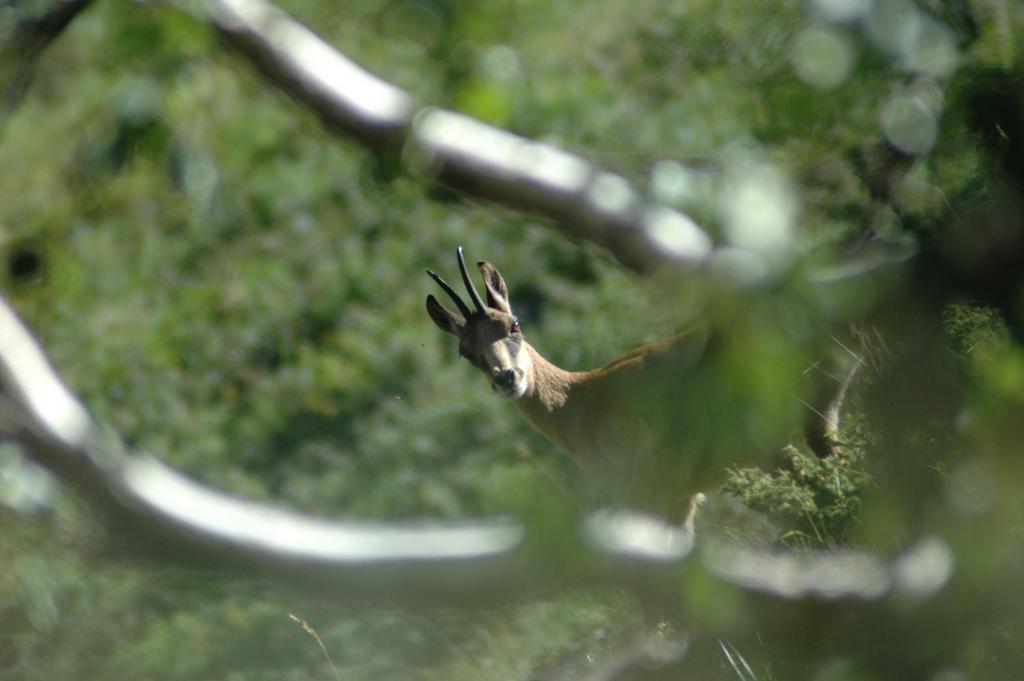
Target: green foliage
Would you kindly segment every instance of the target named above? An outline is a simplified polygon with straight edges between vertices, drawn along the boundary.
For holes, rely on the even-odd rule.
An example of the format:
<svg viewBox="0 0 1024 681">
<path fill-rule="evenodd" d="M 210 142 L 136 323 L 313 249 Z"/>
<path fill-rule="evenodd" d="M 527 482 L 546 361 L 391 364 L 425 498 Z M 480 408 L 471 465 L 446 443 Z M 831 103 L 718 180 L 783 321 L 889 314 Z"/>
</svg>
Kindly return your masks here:
<svg viewBox="0 0 1024 681">
<path fill-rule="evenodd" d="M 856 534 L 856 525 L 862 497 L 870 484 L 871 479 L 864 465 L 865 448 L 859 444 L 844 447 L 835 455 L 822 459 L 795 447 L 787 446 L 784 464 L 774 471 L 750 468 L 735 470 L 723 490 L 735 496 L 751 509 L 763 512 L 779 520 L 785 531 L 779 539 L 786 545 L 796 548 L 832 548 L 850 545 Z"/>
<path fill-rule="evenodd" d="M 727 340 L 704 375 L 703 426 L 718 437 L 724 467 L 739 452 L 766 465 L 734 472 L 725 489 L 782 524 L 785 544 L 800 547 L 875 545 L 907 514 L 908 494 L 876 495 L 867 472 L 895 449 L 966 521 L 1015 528 L 1018 466 L 981 457 L 1018 448 L 1024 357 L 992 309 L 963 305 L 947 310 L 945 336 L 972 374 L 972 398 L 957 419 L 908 444 L 869 419 L 869 394 L 855 401 L 842 455 L 820 461 L 794 448 L 775 472 L 771 458 L 800 425 L 799 374 L 824 353 L 821 340 L 835 321 L 868 313 L 894 290 L 883 275 L 861 287 L 834 280 L 768 282 L 758 294 L 730 284 L 726 259 L 692 279 L 639 279 L 594 246 L 568 241 L 533 218 L 423 190 L 418 178 L 390 177 L 365 152 L 332 136 L 223 46 L 203 23 L 166 5 L 97 0 L 42 57 L 25 99 L 0 122 L 0 284 L 92 413 L 137 446 L 226 491 L 325 515 L 373 518 L 458 517 L 507 512 L 535 517 L 587 496 L 577 470 L 490 390 L 425 316 L 426 266 L 451 276 L 456 245 L 501 267 L 530 341 L 559 365 L 582 370 L 701 319 Z M 972 203 L 1003 193 L 985 136 L 962 134 L 964 112 L 954 106 L 935 150 L 910 161 L 888 151 L 878 112 L 892 93 L 936 94 L 943 80 L 911 75 L 854 23 L 835 28 L 853 47 L 853 71 L 831 91 L 817 90 L 795 75 L 792 45 L 803 29 L 823 25 L 803 4 L 792 0 L 519 2 L 469 3 L 452 0 L 372 0 L 350 3 L 292 0 L 282 6 L 359 62 L 418 97 L 578 151 L 719 229 L 736 168 L 769 163 L 800 186 L 794 250 L 814 265 L 833 263 L 857 243 L 907 244 L 940 232 L 949 221 L 974 226 Z M 317 644 L 287 617 L 292 611 L 314 624 L 344 679 L 523 679 L 569 650 L 598 661 L 642 618 L 637 602 L 618 593 L 567 593 L 488 613 L 412 612 L 311 603 L 260 584 L 117 563 L 102 553 L 102 532 L 71 499 L 57 498 L 50 516 L 0 512 L 0 676 L 24 679 L 287 679 L 330 678 Z M 1019 55 L 1024 22 L 1011 3 L 970 3 L 977 41 L 961 45 L 961 58 L 972 70 L 1009 69 Z M 697 571 L 678 591 L 708 630 L 744 630 L 749 602 Z M 1012 623 L 996 623 L 973 638 L 964 668 L 989 670 L 1012 657 Z M 822 660 L 820 678 L 885 676 L 861 656 Z M 804 676 L 817 651 L 776 640 L 765 664 L 790 654 Z M 972 583 L 1006 579 L 1005 564 L 964 559 Z M 666 160 L 687 163 L 686 182 L 658 182 Z M 14 9 L 0 5 L 0 39 L 15 34 Z M 970 529 L 952 525 L 949 541 L 970 541 Z M 940 443 L 953 430 L 962 441 L 951 454 Z"/>
<path fill-rule="evenodd" d="M 955 352 L 964 359 L 974 356 L 987 354 L 1005 345 L 1008 340 L 1008 332 L 999 312 L 991 307 L 975 306 L 963 304 L 956 304 L 948 307 L 944 315 L 945 331 Z"/>
</svg>

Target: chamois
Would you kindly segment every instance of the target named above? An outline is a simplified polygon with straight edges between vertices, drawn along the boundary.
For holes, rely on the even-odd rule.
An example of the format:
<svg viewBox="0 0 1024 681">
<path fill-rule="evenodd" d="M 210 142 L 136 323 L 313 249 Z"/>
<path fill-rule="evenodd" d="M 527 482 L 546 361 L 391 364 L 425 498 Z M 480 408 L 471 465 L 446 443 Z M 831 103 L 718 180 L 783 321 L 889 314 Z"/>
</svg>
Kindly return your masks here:
<svg viewBox="0 0 1024 681">
<path fill-rule="evenodd" d="M 740 395 L 721 387 L 702 357 L 715 351 L 708 333 L 700 328 L 638 347 L 600 368 L 588 371 L 567 371 L 550 362 L 525 340 L 519 320 L 512 311 L 506 283 L 494 265 L 484 261 L 476 263 L 483 277 L 486 299 L 482 298 L 468 274 L 461 247 L 456 251 L 462 279 L 473 305 L 472 310 L 446 281 L 429 269 L 427 273 L 447 293 L 457 307 L 457 313 L 447 309 L 432 295 L 427 295 L 426 310 L 437 327 L 459 339 L 459 354 L 487 375 L 495 393 L 514 400 L 529 422 L 542 434 L 568 453 L 598 486 L 615 499 L 680 522 L 691 531 L 694 513 L 703 497 L 699 491 L 721 483 L 728 465 L 743 462 L 741 438 L 724 438 L 734 451 L 709 453 L 710 415 L 725 413 Z"/>
</svg>

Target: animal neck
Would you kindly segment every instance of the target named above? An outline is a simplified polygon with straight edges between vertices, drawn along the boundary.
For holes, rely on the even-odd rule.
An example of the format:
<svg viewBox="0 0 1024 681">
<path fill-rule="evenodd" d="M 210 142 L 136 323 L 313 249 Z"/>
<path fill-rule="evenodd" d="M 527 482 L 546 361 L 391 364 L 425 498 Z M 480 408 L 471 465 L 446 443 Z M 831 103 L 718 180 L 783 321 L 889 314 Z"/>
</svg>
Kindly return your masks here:
<svg viewBox="0 0 1024 681">
<path fill-rule="evenodd" d="M 530 381 L 527 391 L 518 402 L 529 417 L 530 412 L 539 409 L 548 412 L 553 412 L 563 407 L 574 384 L 578 381 L 580 374 L 564 370 L 546 359 L 533 347 L 527 343 L 525 347 L 530 356 L 532 364 Z"/>
<path fill-rule="evenodd" d="M 527 392 L 516 402 L 517 406 L 531 424 L 546 437 L 573 456 L 576 449 L 576 435 L 574 431 L 574 423 L 579 420 L 572 415 L 583 406 L 573 399 L 574 390 L 579 384 L 584 374 L 564 370 L 544 358 L 528 343 L 526 347 L 532 361 L 530 380 Z"/>
<path fill-rule="evenodd" d="M 515 404 L 537 430 L 575 457 L 585 457 L 602 448 L 617 448 L 607 443 L 609 430 L 620 430 L 630 427 L 624 414 L 634 408 L 630 395 L 644 392 L 645 384 L 656 378 L 646 367 L 652 359 L 664 355 L 688 335 L 682 334 L 636 348 L 600 368 L 582 372 L 567 371 L 546 360 L 529 344 L 524 345 L 531 359 L 530 378 L 526 392 Z"/>
</svg>

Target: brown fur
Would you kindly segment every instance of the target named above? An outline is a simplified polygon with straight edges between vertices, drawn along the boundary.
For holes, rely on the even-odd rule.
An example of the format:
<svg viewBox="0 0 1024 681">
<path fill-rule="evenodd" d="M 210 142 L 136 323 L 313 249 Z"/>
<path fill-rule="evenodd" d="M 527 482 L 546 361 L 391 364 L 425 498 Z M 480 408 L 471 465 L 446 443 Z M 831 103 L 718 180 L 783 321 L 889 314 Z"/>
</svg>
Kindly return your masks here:
<svg viewBox="0 0 1024 681">
<path fill-rule="evenodd" d="M 697 329 L 635 348 L 598 369 L 579 372 L 566 371 L 547 360 L 523 339 L 509 303 L 507 286 L 495 267 L 485 262 L 479 262 L 487 297 L 486 308 L 471 311 L 450 291 L 463 315 L 455 315 L 429 295 L 426 308 L 437 326 L 458 338 L 462 354 L 491 378 L 493 389 L 516 399 L 518 408 L 538 431 L 568 453 L 586 473 L 606 500 L 648 509 L 691 525 L 700 489 L 719 482 L 726 468 L 707 453 L 705 412 L 711 408 L 703 397 L 710 378 L 698 361 L 707 349 L 707 334 Z M 448 285 L 430 273 L 447 291 Z"/>
<path fill-rule="evenodd" d="M 691 525 L 697 502 L 694 496 L 705 485 L 719 483 L 725 469 L 703 467 L 671 427 L 675 415 L 684 413 L 692 396 L 683 388 L 684 376 L 703 352 L 706 338 L 700 333 L 688 332 L 638 347 L 600 368 L 583 372 L 568 372 L 547 361 L 531 346 L 526 346 L 533 360 L 528 391 L 516 404 L 528 421 L 542 434 L 567 452 L 605 495 L 613 500 L 647 508 Z M 688 464 L 678 465 L 686 457 L 692 458 Z M 662 484 L 671 479 L 670 489 Z"/>
</svg>

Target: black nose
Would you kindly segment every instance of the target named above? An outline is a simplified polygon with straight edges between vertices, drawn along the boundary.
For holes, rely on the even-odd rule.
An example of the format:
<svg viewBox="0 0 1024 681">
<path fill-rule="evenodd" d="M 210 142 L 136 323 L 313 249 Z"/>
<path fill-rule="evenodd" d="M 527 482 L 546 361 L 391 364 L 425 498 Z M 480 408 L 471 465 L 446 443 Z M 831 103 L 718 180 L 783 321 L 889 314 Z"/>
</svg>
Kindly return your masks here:
<svg viewBox="0 0 1024 681">
<path fill-rule="evenodd" d="M 515 379 L 515 371 L 512 369 L 507 369 L 499 372 L 495 377 L 495 383 L 500 386 L 506 388 L 512 387 Z"/>
</svg>

